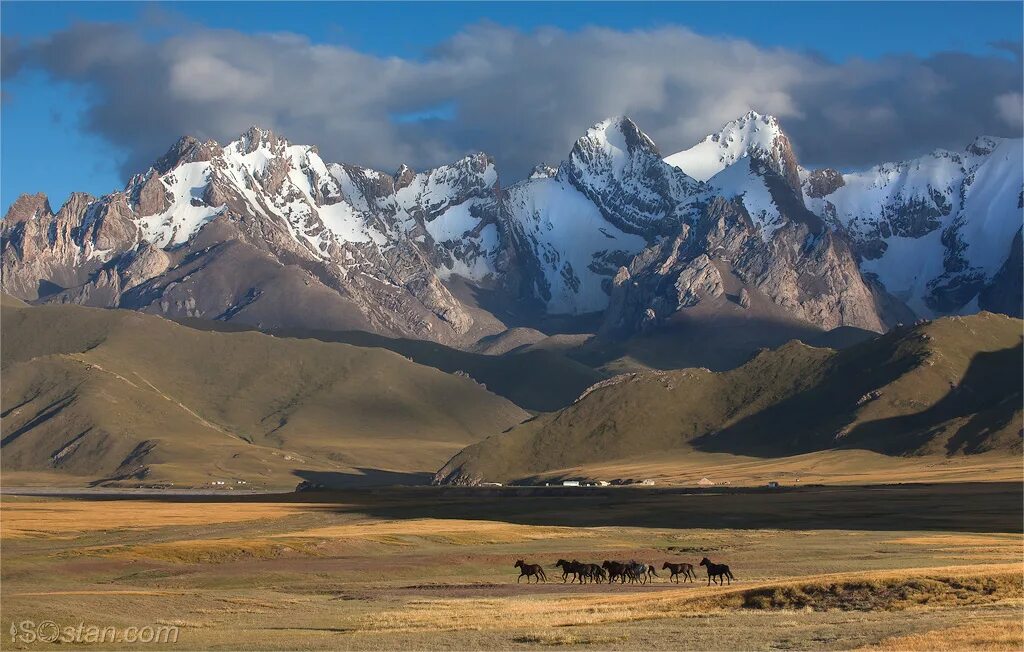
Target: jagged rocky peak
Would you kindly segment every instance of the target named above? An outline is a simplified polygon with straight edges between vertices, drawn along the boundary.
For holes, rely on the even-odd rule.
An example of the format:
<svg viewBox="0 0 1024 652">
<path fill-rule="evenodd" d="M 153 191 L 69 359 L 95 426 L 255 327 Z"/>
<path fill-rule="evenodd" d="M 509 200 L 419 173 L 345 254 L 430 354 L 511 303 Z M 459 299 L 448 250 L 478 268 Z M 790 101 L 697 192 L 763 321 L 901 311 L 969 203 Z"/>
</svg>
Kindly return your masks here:
<svg viewBox="0 0 1024 652">
<path fill-rule="evenodd" d="M 833 168 L 822 168 L 811 171 L 807 174 L 802 185 L 806 196 L 813 199 L 821 198 L 831 194 L 845 184 L 842 174 Z"/>
<path fill-rule="evenodd" d="M 271 151 L 278 152 L 282 151 L 288 144 L 287 140 L 277 135 L 270 129 L 253 125 L 240 135 L 238 139 L 234 142 L 238 144 L 238 148 L 241 153 L 248 154 L 252 153 L 261 148 L 265 148 Z"/>
<path fill-rule="evenodd" d="M 746 157 L 758 159 L 782 176 L 796 192 L 800 193 L 800 176 L 796 157 L 789 139 L 783 131 L 778 118 L 751 110 L 742 116 L 728 123 L 718 132 L 710 135 L 691 148 L 666 157 L 666 162 L 681 169 L 696 180 L 707 181 L 727 167 Z"/>
<path fill-rule="evenodd" d="M 563 164 L 577 168 L 609 168 L 615 178 L 620 178 L 630 159 L 655 157 L 660 158 L 660 153 L 654 142 L 628 117 L 614 117 L 602 121 L 589 128 L 584 136 L 577 140 L 571 152 L 569 160 Z"/>
<path fill-rule="evenodd" d="M 165 174 L 185 163 L 200 162 L 206 162 L 223 153 L 223 148 L 214 140 L 201 141 L 193 136 L 184 136 L 175 143 L 153 166 L 160 174 Z"/>
<path fill-rule="evenodd" d="M 830 231 L 815 232 L 805 221 L 787 220 L 769 241 L 761 237 L 740 198 L 729 200 L 717 196 L 708 205 L 705 214 L 691 227 L 684 223 L 674 238 L 663 240 L 634 257 L 628 269 L 620 270 L 613 283 L 610 304 L 601 329 L 602 335 L 627 336 L 642 331 L 680 311 L 708 302 L 721 304 L 727 276 L 740 287 L 749 288 L 743 308 L 750 307 L 750 292 L 755 290 L 794 317 L 826 328 L 853 326 L 881 332 L 885 330 L 885 319 L 877 305 L 879 299 L 858 273 L 856 261 L 845 242 Z"/>
<path fill-rule="evenodd" d="M 11 206 L 4 221 L 6 226 L 28 221 L 40 218 L 53 216 L 47 195 L 41 192 L 33 194 L 21 194 Z"/>
<path fill-rule="evenodd" d="M 982 135 L 976 138 L 972 143 L 967 146 L 966 151 L 972 155 L 981 156 L 986 156 L 990 154 L 1003 142 L 1002 138 L 987 136 Z"/>
<path fill-rule="evenodd" d="M 530 179 L 539 179 L 552 178 L 557 175 L 557 168 L 542 163 L 535 166 L 528 177 Z"/>
<path fill-rule="evenodd" d="M 416 175 L 415 171 L 409 166 L 403 163 L 399 167 L 393 176 L 394 182 L 394 186 L 396 190 L 406 187 L 412 182 Z"/>
<path fill-rule="evenodd" d="M 680 221 L 694 214 L 694 205 L 702 190 L 696 182 L 680 170 L 665 163 L 655 143 L 627 117 L 615 117 L 595 124 L 574 145 L 569 157 L 559 168 L 557 179 L 573 186 L 597 206 L 604 219 L 625 232 L 639 234 L 649 239 L 670 232 Z"/>
</svg>

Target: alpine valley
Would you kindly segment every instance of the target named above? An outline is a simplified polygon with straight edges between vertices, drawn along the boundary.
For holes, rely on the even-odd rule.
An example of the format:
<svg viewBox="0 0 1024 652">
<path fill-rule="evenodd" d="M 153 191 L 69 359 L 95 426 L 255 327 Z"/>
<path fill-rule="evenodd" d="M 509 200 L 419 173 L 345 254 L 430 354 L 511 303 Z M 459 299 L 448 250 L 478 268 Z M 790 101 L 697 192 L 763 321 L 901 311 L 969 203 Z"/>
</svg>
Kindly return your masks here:
<svg viewBox="0 0 1024 652">
<path fill-rule="evenodd" d="M 919 323 L 982 312 L 1022 317 L 1022 219 L 1024 179 L 1022 140 L 981 136 L 964 148 L 856 171 L 803 168 L 778 119 L 751 111 L 687 150 L 667 155 L 628 117 L 611 118 L 589 128 L 558 166 L 538 165 L 528 178 L 505 184 L 492 158 L 482 152 L 434 169 L 385 172 L 323 160 L 316 149 L 255 126 L 228 144 L 185 137 L 122 190 L 99 198 L 75 192 L 56 212 L 45 195 L 21 195 L 2 222 L 2 290 L 4 294 L 4 471 L 69 472 L 98 482 L 199 480 L 217 473 L 179 460 L 180 453 L 209 469 L 230 467 L 189 432 L 201 432 L 228 461 L 244 453 L 253 469 L 267 467 L 266 486 L 293 482 L 295 475 L 278 453 L 311 460 L 311 470 L 383 469 L 403 474 L 432 473 L 461 448 L 543 412 L 543 420 L 513 429 L 507 441 L 528 447 L 542 433 L 558 460 L 518 465 L 485 459 L 496 439 L 466 450 L 438 475 L 438 481 L 479 482 L 492 475 L 506 480 L 595 461 L 565 452 L 581 431 L 558 425 L 567 415 L 587 413 L 588 432 L 611 433 L 599 396 L 623 396 L 622 414 L 645 413 L 651 393 L 633 390 L 662 377 L 625 382 L 621 373 L 707 367 L 670 381 L 693 392 L 727 372 L 758 388 L 760 366 L 780 375 L 796 359 L 814 383 L 794 381 L 747 418 L 767 419 L 848 375 L 864 374 L 854 354 L 808 353 L 804 346 L 861 351 L 886 373 L 842 399 L 851 416 L 902 376 L 953 347 L 959 352 L 950 387 L 966 376 L 979 388 L 971 355 L 1019 359 L 1020 321 L 990 315 L 963 323 L 967 329 L 997 329 L 983 344 L 965 343 L 959 326 L 922 327 Z M 1021 408 L 960 397 L 941 430 L 952 454 L 1020 449 Z M 282 399 L 254 365 L 228 354 L 303 361 Z M 685 444 L 726 441 L 706 437 L 736 420 L 740 406 L 727 405 L 686 432 Z M 828 449 L 818 436 L 851 429 L 845 424 L 802 424 L 799 444 L 783 446 L 785 455 Z M 387 405 L 360 393 L 359 366 L 368 365 L 397 398 Z M 965 444 L 949 420 L 970 419 L 974 405 L 994 425 Z M 866 450 L 903 455 L 943 449 L 919 439 L 896 447 L 865 435 Z M 32 332 L 75 332 L 74 323 L 93 325 L 66 343 L 53 336 L 34 348 Z M 87 308 L 117 308 L 149 313 L 141 319 L 98 315 Z M 612 388 L 573 403 L 591 385 L 620 379 Z M 734 437 L 744 451 L 764 449 L 744 431 Z M 402 455 L 395 461 L 381 437 L 404 441 Z M 400 412 L 402 436 L 387 431 L 386 415 Z M 1020 377 L 1000 368 L 1014 386 L 1005 395 L 1020 397 Z M 625 438 L 599 447 L 626 457 Z M 923 372 L 937 402 L 943 380 Z M 256 387 L 263 407 L 234 393 Z M 371 447 L 352 439 L 364 430 L 380 440 Z M 331 441 L 335 423 L 344 433 L 344 453 Z M 910 342 L 935 336 L 939 343 L 913 351 Z M 458 407 L 439 412 L 430 394 Z M 140 428 L 129 412 L 141 409 L 147 416 Z M 199 385 L 189 385 L 189 369 L 200 370 Z M 191 363 L 171 343 L 190 346 Z M 372 428 L 351 415 L 372 414 Z M 897 351 L 906 365 L 884 362 Z M 886 419 L 906 414 L 904 407 L 886 412 Z"/>
</svg>

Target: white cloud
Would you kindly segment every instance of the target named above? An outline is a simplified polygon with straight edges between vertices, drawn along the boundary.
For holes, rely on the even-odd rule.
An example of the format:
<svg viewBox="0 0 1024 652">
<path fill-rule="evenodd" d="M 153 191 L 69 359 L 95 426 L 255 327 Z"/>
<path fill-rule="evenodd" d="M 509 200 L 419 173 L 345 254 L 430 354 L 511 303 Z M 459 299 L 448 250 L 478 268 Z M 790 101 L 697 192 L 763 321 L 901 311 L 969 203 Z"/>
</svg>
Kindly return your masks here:
<svg viewBox="0 0 1024 652">
<path fill-rule="evenodd" d="M 1011 127 L 1019 130 L 1024 122 L 1024 96 L 1020 93 L 1006 93 L 998 96 L 994 100 L 996 108 L 1000 117 Z"/>
<path fill-rule="evenodd" d="M 467 152 L 483 150 L 495 156 L 506 181 L 521 177 L 538 162 L 557 163 L 589 125 L 610 115 L 629 114 L 667 153 L 686 147 L 750 108 L 778 115 L 805 163 L 850 167 L 907 157 L 938 147 L 959 147 L 980 134 L 1021 135 L 1019 63 L 1003 57 L 948 53 L 925 59 L 907 56 L 835 64 L 813 55 L 780 48 L 763 48 L 743 40 L 704 36 L 679 27 L 626 32 L 597 27 L 570 33 L 549 27 L 528 33 L 492 24 L 474 25 L 440 44 L 424 59 L 372 56 L 344 46 L 315 44 L 295 34 L 249 34 L 193 26 L 161 41 L 144 41 L 130 25 L 81 23 L 32 44 L 4 44 L 5 57 L 24 66 L 42 67 L 56 78 L 90 86 L 98 92 L 85 122 L 90 129 L 131 153 L 125 171 L 143 169 L 183 133 L 227 141 L 254 122 L 274 129 L 296 142 L 317 144 L 325 158 L 392 170 L 403 161 L 420 168 L 446 162 Z M 392 118 L 442 106 L 454 106 L 454 120 L 399 121 Z"/>
</svg>

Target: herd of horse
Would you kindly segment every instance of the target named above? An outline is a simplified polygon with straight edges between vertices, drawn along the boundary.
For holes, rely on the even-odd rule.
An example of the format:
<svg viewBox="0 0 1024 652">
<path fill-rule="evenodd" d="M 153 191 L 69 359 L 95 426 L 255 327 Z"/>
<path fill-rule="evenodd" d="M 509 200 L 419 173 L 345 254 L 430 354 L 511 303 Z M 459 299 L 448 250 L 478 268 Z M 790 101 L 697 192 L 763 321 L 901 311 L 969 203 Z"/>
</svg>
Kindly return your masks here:
<svg viewBox="0 0 1024 652">
<path fill-rule="evenodd" d="M 559 559 L 553 566 L 561 569 L 563 584 L 571 578 L 571 583 L 611 583 L 616 582 L 645 584 L 649 581 L 653 582 L 655 577 L 659 577 L 654 566 L 633 560 L 626 562 L 605 560 L 602 564 L 589 563 Z M 714 563 L 705 557 L 699 564 L 707 569 L 708 587 L 713 582 L 720 585 L 735 579 L 728 565 Z M 678 584 L 680 576 L 691 583 L 697 579 L 693 564 L 665 562 L 661 569 L 670 571 L 669 580 Z M 513 566 L 521 570 L 517 583 L 525 576 L 529 585 L 532 577 L 537 583 L 548 580 L 543 566 L 539 564 L 528 564 L 520 559 Z"/>
</svg>

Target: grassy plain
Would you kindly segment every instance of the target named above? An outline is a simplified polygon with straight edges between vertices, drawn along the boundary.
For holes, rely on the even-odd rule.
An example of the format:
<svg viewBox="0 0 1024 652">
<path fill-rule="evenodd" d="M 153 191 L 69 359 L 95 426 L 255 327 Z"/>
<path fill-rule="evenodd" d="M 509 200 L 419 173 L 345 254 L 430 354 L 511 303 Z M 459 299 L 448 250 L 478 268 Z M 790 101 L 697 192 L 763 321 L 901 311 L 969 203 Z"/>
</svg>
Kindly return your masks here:
<svg viewBox="0 0 1024 652">
<path fill-rule="evenodd" d="M 0 615 L 5 649 L 58 647 L 10 640 L 10 624 L 25 620 L 118 627 L 157 625 L 178 627 L 177 643 L 152 646 L 189 649 L 552 649 L 852 649 L 1022 649 L 1024 546 L 1020 517 L 1021 485 L 1013 484 L 806 488 L 795 491 L 686 493 L 643 489 L 593 490 L 558 495 L 520 490 L 417 489 L 276 496 L 195 497 L 124 499 L 2 496 L 1 509 Z M 704 555 L 730 564 L 738 581 L 727 587 L 707 587 L 704 582 L 672 585 L 663 577 L 648 586 L 564 585 L 551 565 L 560 557 L 594 561 L 637 558 L 659 566 L 666 560 L 697 562 Z M 551 582 L 538 585 L 515 584 L 517 558 L 545 565 Z M 107 642 L 101 648 L 133 646 Z"/>
</svg>

